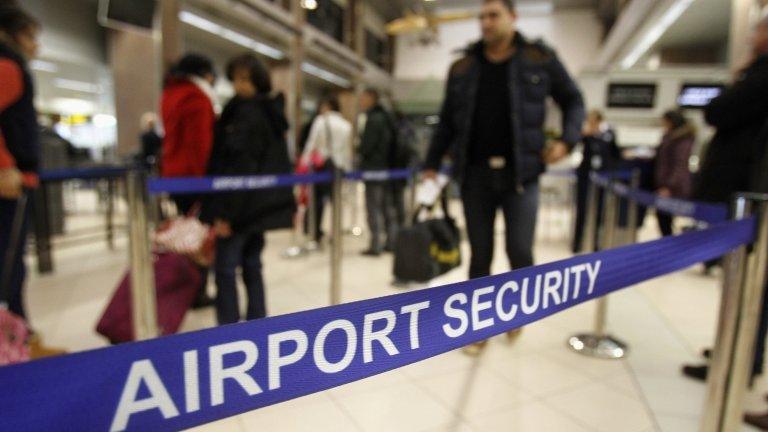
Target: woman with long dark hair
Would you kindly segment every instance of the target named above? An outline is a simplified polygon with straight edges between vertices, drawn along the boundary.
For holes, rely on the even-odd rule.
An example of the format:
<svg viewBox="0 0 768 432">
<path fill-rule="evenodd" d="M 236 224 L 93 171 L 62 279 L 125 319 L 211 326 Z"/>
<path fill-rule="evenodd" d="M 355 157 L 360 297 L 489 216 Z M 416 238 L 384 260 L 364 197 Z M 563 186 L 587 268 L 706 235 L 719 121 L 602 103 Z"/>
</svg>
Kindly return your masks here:
<svg viewBox="0 0 768 432">
<path fill-rule="evenodd" d="M 216 305 L 218 324 L 236 323 L 241 320 L 236 284 L 237 267 L 240 267 L 248 298 L 245 320 L 261 319 L 267 315 L 261 255 L 265 245 L 265 231 L 291 228 L 295 209 L 295 202 L 292 187 L 272 189 L 214 195 L 205 203 L 204 218 L 213 223 L 218 238 L 215 268 L 217 291 Z M 289 157 L 285 135 L 289 126 L 284 114 L 284 97 L 272 95 L 272 85 L 268 70 L 253 54 L 245 54 L 230 61 L 227 68 L 227 77 L 232 82 L 236 95 L 226 104 L 216 128 L 215 139 L 208 171 L 209 175 L 270 175 L 291 173 L 293 167 Z"/>
</svg>

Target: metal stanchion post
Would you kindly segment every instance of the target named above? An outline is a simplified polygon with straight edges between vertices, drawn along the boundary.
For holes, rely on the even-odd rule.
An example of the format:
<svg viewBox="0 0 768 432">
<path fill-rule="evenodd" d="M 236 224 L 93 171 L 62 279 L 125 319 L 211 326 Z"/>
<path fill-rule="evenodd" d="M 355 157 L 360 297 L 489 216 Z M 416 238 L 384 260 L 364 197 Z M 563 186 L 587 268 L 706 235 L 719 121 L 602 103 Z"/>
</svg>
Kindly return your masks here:
<svg viewBox="0 0 768 432">
<path fill-rule="evenodd" d="M 114 241 L 114 205 L 115 183 L 115 178 L 106 178 L 107 185 L 106 210 L 106 238 L 107 244 L 110 250 L 114 250 L 115 246 Z"/>
<path fill-rule="evenodd" d="M 39 188 L 36 189 L 33 194 L 34 206 L 34 215 L 35 245 L 37 261 L 37 269 L 40 274 L 48 274 L 53 272 L 54 268 L 51 248 L 51 233 L 48 204 L 48 188 L 46 182 L 42 182 Z"/>
<path fill-rule="evenodd" d="M 605 296 L 597 299 L 594 332 L 590 334 L 580 334 L 571 337 L 568 341 L 570 348 L 579 353 L 593 357 L 608 359 L 621 359 L 627 354 L 627 345 L 621 341 L 608 334 L 606 329 L 608 300 Z M 619 199 L 608 187 L 604 192 L 605 199 L 603 211 L 603 219 L 604 231 L 601 237 L 601 249 L 609 249 L 615 245 L 620 203 Z"/>
<path fill-rule="evenodd" d="M 600 189 L 598 185 L 591 181 L 589 187 L 587 213 L 585 220 L 586 221 L 580 247 L 580 252 L 591 253 L 596 250 L 596 240 L 598 228 L 598 206 Z"/>
<path fill-rule="evenodd" d="M 638 212 L 639 210 L 637 201 L 628 197 L 627 218 L 627 237 L 625 243 L 628 244 L 635 244 L 638 240 Z M 632 172 L 630 185 L 633 191 L 640 188 L 641 174 L 640 169 L 634 168 Z"/>
<path fill-rule="evenodd" d="M 341 304 L 341 263 L 343 252 L 342 213 L 343 209 L 342 200 L 343 172 L 339 169 L 335 167 L 332 186 L 332 200 L 333 204 L 332 208 L 331 259 L 331 278 L 330 295 L 331 305 Z"/>
<path fill-rule="evenodd" d="M 317 241 L 318 224 L 317 217 L 317 203 L 316 184 L 309 184 L 307 187 L 308 193 L 307 210 L 306 217 L 308 218 L 307 225 L 307 237 L 304 248 L 305 248 L 307 252 L 312 252 L 319 249 L 319 245 Z M 310 168 L 310 173 L 314 172 Z"/>
<path fill-rule="evenodd" d="M 405 218 L 404 223 L 408 226 L 412 225 L 413 219 L 411 215 L 415 214 L 417 206 L 417 195 L 418 177 L 418 173 L 415 169 L 409 178 L 408 191 L 409 189 L 408 204 L 405 214 Z"/>
<path fill-rule="evenodd" d="M 749 194 L 743 194 L 736 198 L 733 205 L 735 219 L 742 219 L 750 215 L 755 202 L 759 201 L 756 212 L 758 223 L 757 238 L 752 255 L 748 256 L 746 245 L 727 255 L 715 349 L 708 375 L 708 389 L 701 431 L 706 432 L 721 432 L 738 430 L 742 422 L 742 409 L 747 386 L 750 381 L 753 361 L 757 328 L 763 302 L 764 288 L 767 280 L 768 252 L 768 196 Z"/>
<path fill-rule="evenodd" d="M 133 170 L 127 174 L 127 187 L 129 219 L 129 245 L 130 249 L 132 314 L 134 335 L 135 340 L 151 339 L 158 336 L 156 294 L 153 261 L 148 233 L 146 179 L 145 172 Z"/>
</svg>

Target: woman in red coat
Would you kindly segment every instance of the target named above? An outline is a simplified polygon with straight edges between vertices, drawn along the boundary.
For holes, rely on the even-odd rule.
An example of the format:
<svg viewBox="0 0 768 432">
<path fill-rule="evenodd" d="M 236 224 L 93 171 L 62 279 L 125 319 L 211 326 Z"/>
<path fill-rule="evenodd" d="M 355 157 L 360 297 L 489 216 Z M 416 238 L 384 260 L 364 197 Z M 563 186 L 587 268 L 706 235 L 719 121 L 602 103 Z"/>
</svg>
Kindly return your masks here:
<svg viewBox="0 0 768 432">
<path fill-rule="evenodd" d="M 213 90 L 215 75 L 212 62 L 205 57 L 195 54 L 187 54 L 174 67 L 166 80 L 161 102 L 161 115 L 165 133 L 163 141 L 160 168 L 162 177 L 196 177 L 205 176 L 212 147 L 215 121 L 215 94 Z M 172 197 L 180 213 L 187 213 L 198 200 L 198 196 L 181 195 Z"/>
<path fill-rule="evenodd" d="M 657 194 L 663 197 L 684 199 L 689 198 L 691 191 L 691 174 L 689 168 L 689 161 L 695 142 L 695 129 L 679 111 L 669 111 L 664 114 L 662 121 L 665 131 L 662 141 L 657 151 L 655 162 L 655 185 Z M 673 234 L 673 225 L 674 219 L 672 215 L 667 213 L 657 212 L 657 217 L 662 235 L 669 236 Z"/>
<path fill-rule="evenodd" d="M 206 175 L 214 137 L 216 97 L 213 88 L 215 77 L 213 64 L 210 59 L 196 54 L 187 54 L 173 67 L 165 83 L 161 103 L 161 115 L 165 133 L 162 145 L 160 164 L 160 172 L 163 177 L 200 177 Z M 179 214 L 188 214 L 201 199 L 198 195 L 171 195 Z M 200 267 L 202 285 L 192 307 L 197 308 L 212 306 L 214 301 L 206 292 L 208 269 Z"/>
</svg>

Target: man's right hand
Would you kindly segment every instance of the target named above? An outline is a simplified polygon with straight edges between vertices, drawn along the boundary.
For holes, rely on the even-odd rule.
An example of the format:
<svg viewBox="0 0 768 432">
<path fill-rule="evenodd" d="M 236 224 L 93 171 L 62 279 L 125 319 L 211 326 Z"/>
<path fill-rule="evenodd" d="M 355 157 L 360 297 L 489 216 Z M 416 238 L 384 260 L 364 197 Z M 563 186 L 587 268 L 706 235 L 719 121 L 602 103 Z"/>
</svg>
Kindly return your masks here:
<svg viewBox="0 0 768 432">
<path fill-rule="evenodd" d="M 18 199 L 22 195 L 23 177 L 19 170 L 15 168 L 9 168 L 0 170 L 0 198 L 10 200 Z"/>
<path fill-rule="evenodd" d="M 429 169 L 422 171 L 421 176 L 421 177 L 423 181 L 430 180 L 436 180 L 438 174 L 436 170 Z"/>
</svg>

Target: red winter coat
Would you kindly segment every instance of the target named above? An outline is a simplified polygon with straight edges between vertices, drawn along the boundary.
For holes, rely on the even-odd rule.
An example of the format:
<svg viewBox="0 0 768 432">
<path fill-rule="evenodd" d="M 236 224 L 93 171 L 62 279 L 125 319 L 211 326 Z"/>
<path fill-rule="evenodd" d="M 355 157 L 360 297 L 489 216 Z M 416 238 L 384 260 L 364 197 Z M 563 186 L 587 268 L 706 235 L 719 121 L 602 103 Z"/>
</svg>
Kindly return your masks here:
<svg viewBox="0 0 768 432">
<path fill-rule="evenodd" d="M 213 142 L 215 119 L 215 115 L 211 100 L 196 84 L 186 78 L 171 78 L 167 83 L 162 95 L 161 104 L 161 115 L 165 132 L 162 148 L 161 165 L 161 176 L 166 177 L 205 176 Z"/>
</svg>

